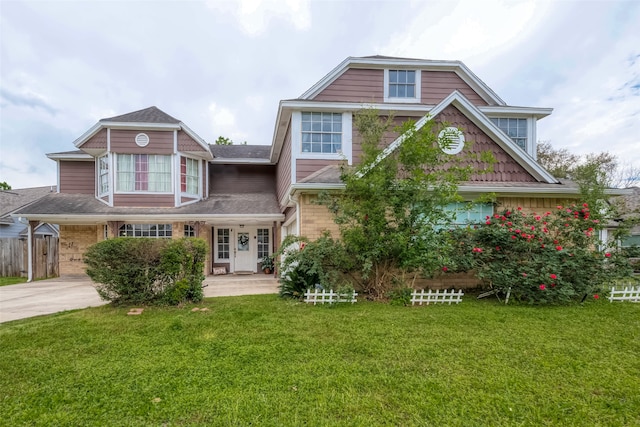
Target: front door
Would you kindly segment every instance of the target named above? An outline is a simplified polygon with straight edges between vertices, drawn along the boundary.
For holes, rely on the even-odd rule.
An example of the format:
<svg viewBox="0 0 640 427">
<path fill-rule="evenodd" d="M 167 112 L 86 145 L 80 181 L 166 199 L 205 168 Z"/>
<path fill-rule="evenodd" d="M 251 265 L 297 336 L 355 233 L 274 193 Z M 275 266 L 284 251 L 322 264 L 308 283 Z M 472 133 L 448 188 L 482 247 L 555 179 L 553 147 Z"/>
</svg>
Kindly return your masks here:
<svg viewBox="0 0 640 427">
<path fill-rule="evenodd" d="M 252 244 L 253 240 L 250 231 L 239 231 L 236 235 L 235 267 L 235 272 L 253 272 L 256 266 L 255 265 Z"/>
</svg>

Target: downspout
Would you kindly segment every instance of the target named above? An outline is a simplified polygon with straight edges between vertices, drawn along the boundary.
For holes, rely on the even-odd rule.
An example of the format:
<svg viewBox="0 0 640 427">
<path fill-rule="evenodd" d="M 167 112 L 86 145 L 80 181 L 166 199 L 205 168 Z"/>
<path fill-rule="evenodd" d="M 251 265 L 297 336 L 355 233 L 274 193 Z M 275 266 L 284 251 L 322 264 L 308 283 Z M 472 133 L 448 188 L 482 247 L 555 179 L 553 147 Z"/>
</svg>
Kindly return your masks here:
<svg viewBox="0 0 640 427">
<path fill-rule="evenodd" d="M 296 228 L 297 226 L 296 232 L 296 236 L 300 236 L 301 223 L 300 222 L 300 204 L 298 198 L 299 197 L 293 198 L 292 198 L 291 194 L 288 195 L 289 201 L 294 203 L 296 207 Z"/>
<path fill-rule="evenodd" d="M 27 283 L 33 282 L 33 226 L 30 220 L 27 229 L 27 233 L 28 255 L 28 270 Z"/>
</svg>

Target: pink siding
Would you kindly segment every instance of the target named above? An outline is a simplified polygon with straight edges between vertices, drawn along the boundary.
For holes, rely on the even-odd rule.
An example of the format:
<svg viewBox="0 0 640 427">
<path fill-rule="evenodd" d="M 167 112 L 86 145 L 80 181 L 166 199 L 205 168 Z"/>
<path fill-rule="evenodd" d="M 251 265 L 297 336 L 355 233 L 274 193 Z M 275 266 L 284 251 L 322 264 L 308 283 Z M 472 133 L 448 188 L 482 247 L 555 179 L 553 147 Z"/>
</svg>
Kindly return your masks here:
<svg viewBox="0 0 640 427">
<path fill-rule="evenodd" d="M 276 173 L 277 187 L 277 199 L 279 203 L 285 196 L 288 189 L 291 184 L 291 159 L 292 155 L 291 150 L 291 142 L 290 125 L 287 130 L 281 151 L 280 158 L 276 167 L 277 169 Z"/>
<path fill-rule="evenodd" d="M 114 206 L 125 207 L 174 207 L 175 204 L 174 195 L 170 194 L 155 195 L 151 194 L 114 194 Z"/>
<path fill-rule="evenodd" d="M 178 150 L 182 152 L 202 152 L 207 151 L 188 135 L 183 131 L 179 131 L 177 136 L 178 142 Z"/>
<path fill-rule="evenodd" d="M 359 102 L 375 102 L 382 103 L 384 99 L 384 71 L 380 69 L 366 69 L 350 68 L 312 99 L 318 101 Z M 475 105 L 488 105 L 481 97 L 453 71 L 433 71 L 421 70 L 421 104 L 435 105 L 455 90 L 459 91 L 464 95 Z"/>
<path fill-rule="evenodd" d="M 365 69 L 351 68 L 346 71 L 339 77 L 321 92 L 312 99 L 318 101 L 332 101 L 355 102 L 383 102 L 384 96 L 383 85 L 384 87 L 384 72 L 380 69 Z"/>
<path fill-rule="evenodd" d="M 415 122 L 424 116 L 419 115 L 417 116 L 395 116 L 391 128 L 384 134 L 381 146 L 385 147 L 392 143 L 399 135 L 393 131 L 393 128 L 401 125 L 405 122 L 410 119 Z M 353 162 L 358 164 L 361 160 L 362 150 L 361 141 L 362 139 L 358 131 L 354 126 L 352 133 L 352 148 Z M 387 116 L 381 116 L 381 120 L 386 120 Z"/>
<path fill-rule="evenodd" d="M 149 131 L 127 130 L 114 130 L 110 131 L 111 147 L 111 151 L 115 153 L 140 154 L 173 154 L 173 131 Z M 148 134 L 150 142 L 146 147 L 139 147 L 135 142 L 135 136 L 140 133 Z"/>
<path fill-rule="evenodd" d="M 85 149 L 107 149 L 107 130 L 102 128 L 97 134 L 92 137 L 78 148 Z"/>
<path fill-rule="evenodd" d="M 451 71 L 427 71 L 423 70 L 421 73 L 421 103 L 426 104 L 433 105 L 437 104 L 454 91 L 457 90 L 470 100 L 473 105 L 480 106 L 489 105 L 480 96 L 455 73 Z"/>
<path fill-rule="evenodd" d="M 537 180 L 532 176 L 495 142 L 467 118 L 456 108 L 452 106 L 448 106 L 443 112 L 436 117 L 436 121 L 442 121 L 454 126 L 459 127 L 464 130 L 466 141 L 474 142 L 470 149 L 471 153 L 478 154 L 482 152 L 488 151 L 492 152 L 497 162 L 493 166 L 495 172 L 484 174 L 477 174 L 471 177 L 471 181 L 490 182 L 537 182 Z M 469 164 L 479 169 L 485 166 L 478 161 L 474 161 Z"/>
<path fill-rule="evenodd" d="M 328 165 L 338 165 L 343 162 L 340 160 L 327 160 L 305 159 L 297 159 L 296 162 L 296 181 L 298 182 L 308 176 Z"/>
<path fill-rule="evenodd" d="M 59 162 L 60 174 L 60 193 L 67 193 L 95 194 L 95 163 L 93 160 L 89 161 L 65 161 L 63 160 Z"/>
</svg>

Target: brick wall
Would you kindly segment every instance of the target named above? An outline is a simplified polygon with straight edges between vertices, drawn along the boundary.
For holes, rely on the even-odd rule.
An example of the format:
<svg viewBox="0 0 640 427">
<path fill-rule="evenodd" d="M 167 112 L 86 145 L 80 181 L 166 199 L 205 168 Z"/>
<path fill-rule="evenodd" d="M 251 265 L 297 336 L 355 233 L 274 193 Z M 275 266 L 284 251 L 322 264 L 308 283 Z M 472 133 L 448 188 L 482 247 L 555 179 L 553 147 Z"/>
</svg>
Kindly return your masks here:
<svg viewBox="0 0 640 427">
<path fill-rule="evenodd" d="M 83 261 L 83 254 L 89 246 L 96 243 L 102 239 L 103 230 L 102 226 L 90 225 L 60 225 L 59 269 L 61 276 L 70 275 L 86 274 L 85 271 L 86 266 Z"/>
<path fill-rule="evenodd" d="M 300 198 L 300 217 L 301 221 L 300 228 L 300 235 L 307 237 L 312 240 L 321 237 L 324 231 L 330 231 L 333 238 L 340 236 L 338 227 L 333 220 L 333 216 L 324 205 L 317 204 L 317 195 L 303 194 Z"/>
</svg>

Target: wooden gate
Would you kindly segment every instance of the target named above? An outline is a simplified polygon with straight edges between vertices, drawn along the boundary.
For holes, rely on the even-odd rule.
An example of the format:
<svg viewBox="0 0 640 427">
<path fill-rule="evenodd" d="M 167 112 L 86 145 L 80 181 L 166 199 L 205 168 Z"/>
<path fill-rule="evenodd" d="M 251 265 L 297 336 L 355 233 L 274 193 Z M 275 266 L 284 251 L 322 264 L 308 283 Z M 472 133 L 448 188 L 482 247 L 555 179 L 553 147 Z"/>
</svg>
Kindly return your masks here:
<svg viewBox="0 0 640 427">
<path fill-rule="evenodd" d="M 26 239 L 12 238 L 0 238 L 0 277 L 26 277 L 28 270 L 28 245 Z M 59 276 L 58 238 L 51 236 L 44 236 L 34 238 L 34 254 L 33 279 L 41 279 L 55 277 Z"/>
</svg>

